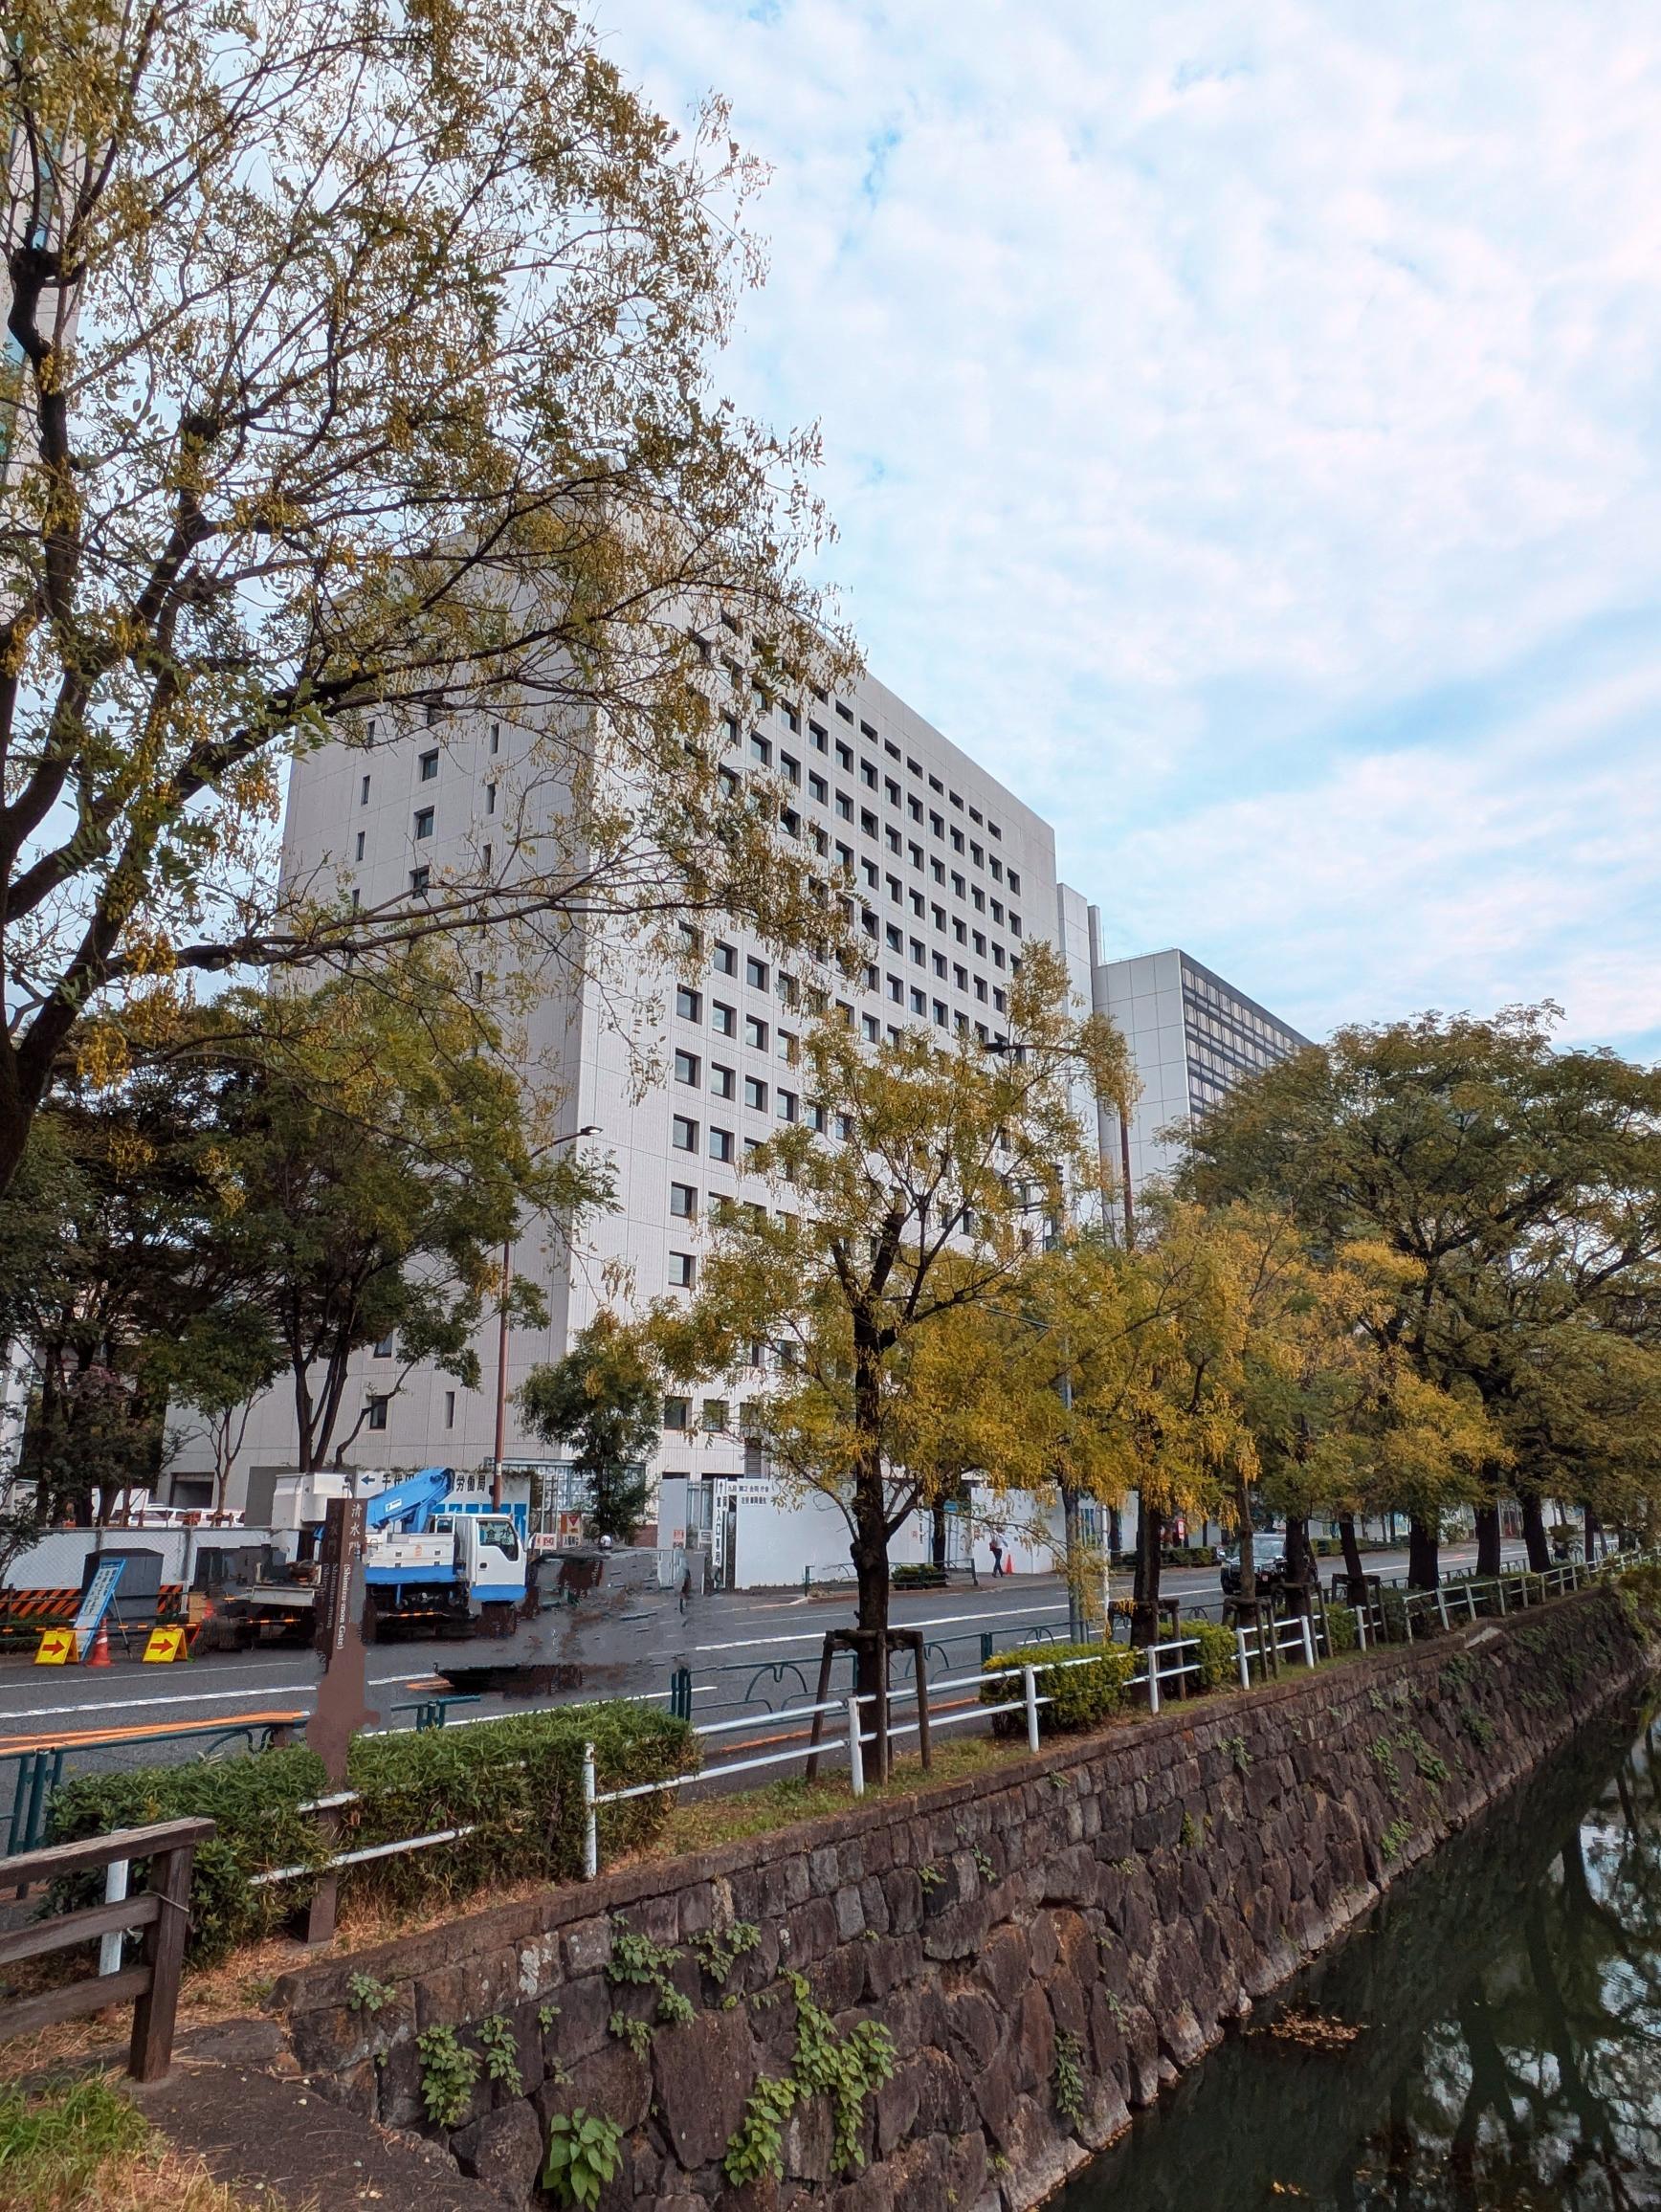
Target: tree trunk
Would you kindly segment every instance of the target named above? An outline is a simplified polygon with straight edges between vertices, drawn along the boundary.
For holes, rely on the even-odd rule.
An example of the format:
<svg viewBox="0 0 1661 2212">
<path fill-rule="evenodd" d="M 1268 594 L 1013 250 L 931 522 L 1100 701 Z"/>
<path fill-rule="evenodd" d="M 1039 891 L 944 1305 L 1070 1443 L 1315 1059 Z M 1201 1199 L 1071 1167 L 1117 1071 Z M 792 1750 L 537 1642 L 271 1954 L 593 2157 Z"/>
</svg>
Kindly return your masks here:
<svg viewBox="0 0 1661 2212">
<path fill-rule="evenodd" d="M 1249 1487 L 1244 1475 L 1236 1475 L 1236 1505 L 1239 1526 L 1240 1579 L 1240 1598 L 1249 1603 L 1256 1599 L 1256 1585 L 1254 1564 L 1254 1533 L 1251 1518 Z"/>
<path fill-rule="evenodd" d="M 1339 1525 L 1348 1585 L 1348 1599 L 1351 1605 L 1361 1605 L 1366 1602 L 1365 1576 L 1354 1516 L 1346 1514 L 1340 1516 Z"/>
<path fill-rule="evenodd" d="M 1475 1507 L 1475 1520 L 1477 1543 L 1476 1574 L 1485 1578 L 1495 1577 L 1500 1573 L 1502 1564 L 1502 1535 L 1499 1503 L 1495 1498 Z"/>
<path fill-rule="evenodd" d="M 1146 1647 L 1159 1641 L 1161 1556 L 1164 1520 L 1163 1512 L 1150 1504 L 1145 1495 L 1139 1493 L 1139 1514 L 1136 1578 L 1131 1639 L 1134 1646 Z"/>
<path fill-rule="evenodd" d="M 1529 1568 L 1533 1573 L 1543 1574 L 1552 1564 L 1549 1542 L 1545 1529 L 1541 1500 L 1538 1491 L 1524 1490 L 1519 1493 L 1524 1537 Z"/>
<path fill-rule="evenodd" d="M 944 1572 L 947 1561 L 947 1517 L 944 1500 L 937 1500 L 932 1509 L 932 1530 L 931 1552 L 933 1565 L 938 1571 Z"/>
<path fill-rule="evenodd" d="M 1409 1551 L 1408 1581 L 1413 1589 L 1435 1590 L 1439 1585 L 1439 1533 L 1434 1523 L 1427 1523 L 1414 1514 L 1409 1520 Z"/>
<path fill-rule="evenodd" d="M 1116 1559 L 1123 1550 L 1121 1508 L 1116 1504 L 1108 1508 L 1108 1541 L 1110 1557 Z"/>
<path fill-rule="evenodd" d="M 1590 1564 L 1594 1561 L 1596 1540 L 1601 1525 L 1592 1506 L 1588 1503 L 1583 1508 L 1583 1552 L 1586 1562 Z"/>
<path fill-rule="evenodd" d="M 1296 1611 L 1307 1617 L 1312 1609 L 1312 1586 L 1317 1571 L 1308 1531 L 1308 1517 L 1289 1515 L 1286 1521 L 1287 1585 Z"/>
</svg>

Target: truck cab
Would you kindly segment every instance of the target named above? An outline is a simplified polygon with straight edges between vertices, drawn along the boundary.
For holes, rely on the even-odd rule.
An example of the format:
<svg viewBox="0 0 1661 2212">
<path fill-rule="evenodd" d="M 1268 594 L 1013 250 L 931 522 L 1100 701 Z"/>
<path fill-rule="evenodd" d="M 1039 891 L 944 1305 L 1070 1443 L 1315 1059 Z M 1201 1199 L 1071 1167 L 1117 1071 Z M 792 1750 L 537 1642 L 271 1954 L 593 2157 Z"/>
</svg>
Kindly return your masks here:
<svg viewBox="0 0 1661 2212">
<path fill-rule="evenodd" d="M 476 1616 L 482 1605 L 523 1604 L 527 1588 L 527 1550 L 512 1515 L 495 1513 L 455 1515 L 452 1524 L 454 1567 L 457 1581 L 468 1593 L 469 1614 Z"/>
</svg>

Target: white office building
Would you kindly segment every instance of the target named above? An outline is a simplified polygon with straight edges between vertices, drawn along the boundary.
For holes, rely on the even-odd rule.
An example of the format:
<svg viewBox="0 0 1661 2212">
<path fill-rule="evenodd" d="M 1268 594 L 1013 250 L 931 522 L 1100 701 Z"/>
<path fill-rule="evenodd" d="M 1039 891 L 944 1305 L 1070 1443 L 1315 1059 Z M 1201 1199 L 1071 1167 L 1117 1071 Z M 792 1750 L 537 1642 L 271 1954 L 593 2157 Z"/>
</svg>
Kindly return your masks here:
<svg viewBox="0 0 1661 2212">
<path fill-rule="evenodd" d="M 1110 1017 L 1127 1040 L 1141 1092 L 1126 1127 L 1111 1109 L 1103 1113 L 1102 1149 L 1127 1175 L 1133 1198 L 1148 1183 L 1166 1177 L 1182 1159 L 1186 1134 L 1242 1077 L 1283 1060 L 1310 1041 L 1185 952 L 1175 948 L 1141 957 L 1104 962 L 1093 955 L 1093 997 L 1095 1008 Z M 1093 948 L 1099 936 L 1097 911 L 1091 909 Z"/>
<path fill-rule="evenodd" d="M 1084 898 L 1057 882 L 1052 828 L 878 682 L 866 677 L 833 697 L 750 702 L 730 727 L 734 765 L 764 766 L 787 785 L 805 866 L 851 871 L 867 957 L 862 987 L 838 986 L 869 1039 L 921 1022 L 997 1040 L 1005 1029 L 1008 987 L 1029 943 L 1045 937 L 1062 946 L 1080 1006 L 1091 1003 L 1091 942 Z M 776 1126 L 816 1111 L 801 1090 L 800 1039 L 808 1016 L 804 978 L 740 929 L 706 929 L 698 941 L 698 972 L 668 990 L 660 1014 L 646 1012 L 666 979 L 645 976 L 634 1006 L 552 967 L 526 1027 L 526 1051 L 560 1082 L 565 1127 L 593 1124 L 615 1168 L 617 1210 L 589 1220 L 574 1254 L 528 1238 L 514 1264 L 544 1284 L 552 1316 L 547 1330 L 512 1332 L 507 1382 L 511 1394 L 532 1365 L 560 1357 L 621 1279 L 637 1304 L 696 1283 L 703 1224 L 713 1202 L 743 1191 L 745 1155 Z M 287 881 L 339 885 L 369 906 L 441 879 L 447 866 L 476 872 L 498 825 L 527 803 L 515 785 L 514 734 L 484 716 L 439 724 L 367 753 L 333 744 L 295 763 L 283 836 Z M 481 1388 L 468 1392 L 442 1372 L 416 1370 L 397 1389 L 395 1347 L 357 1357 L 342 1428 L 368 1409 L 345 1463 L 397 1469 L 442 1462 L 487 1476 L 493 1453 L 498 1360 L 494 1321 L 480 1336 Z M 668 1401 L 660 1459 L 667 1542 L 683 1493 L 690 1526 L 707 1526 L 719 1559 L 732 1506 L 771 1497 L 752 1446 L 746 1476 L 741 1408 L 710 1394 Z M 806 1566 L 847 1561 L 847 1533 L 837 1513 L 821 1509 L 777 1538 L 764 1580 L 797 1580 Z M 230 1501 L 240 1503 L 250 1468 L 294 1465 L 296 1426 L 280 1382 L 253 1411 Z M 569 1485 L 542 1444 L 520 1430 L 510 1397 L 506 1462 L 543 1466 L 553 1497 Z M 208 1502 L 188 1447 L 171 1479 L 176 1501 Z M 661 1078 L 641 1097 L 635 1081 L 639 1044 L 653 1046 Z M 631 1044 L 619 1025 L 647 1025 Z M 796 1559 L 806 1536 L 817 1557 Z"/>
</svg>

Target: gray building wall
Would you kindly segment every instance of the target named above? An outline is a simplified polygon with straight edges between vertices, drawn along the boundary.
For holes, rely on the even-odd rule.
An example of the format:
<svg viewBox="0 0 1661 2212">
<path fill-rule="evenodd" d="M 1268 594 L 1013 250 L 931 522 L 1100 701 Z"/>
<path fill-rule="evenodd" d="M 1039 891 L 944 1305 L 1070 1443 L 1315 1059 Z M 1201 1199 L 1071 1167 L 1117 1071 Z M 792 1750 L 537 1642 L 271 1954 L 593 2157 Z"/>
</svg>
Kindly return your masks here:
<svg viewBox="0 0 1661 2212">
<path fill-rule="evenodd" d="M 1125 1133 L 1111 1111 L 1103 1116 L 1103 1145 L 1117 1169 L 1127 1133 L 1132 1197 L 1149 1183 L 1168 1177 L 1182 1159 L 1188 1130 L 1242 1078 L 1306 1047 L 1310 1040 L 1179 947 L 1136 958 L 1096 963 L 1093 975 L 1093 1001 L 1125 1034 L 1141 1089 Z"/>
</svg>

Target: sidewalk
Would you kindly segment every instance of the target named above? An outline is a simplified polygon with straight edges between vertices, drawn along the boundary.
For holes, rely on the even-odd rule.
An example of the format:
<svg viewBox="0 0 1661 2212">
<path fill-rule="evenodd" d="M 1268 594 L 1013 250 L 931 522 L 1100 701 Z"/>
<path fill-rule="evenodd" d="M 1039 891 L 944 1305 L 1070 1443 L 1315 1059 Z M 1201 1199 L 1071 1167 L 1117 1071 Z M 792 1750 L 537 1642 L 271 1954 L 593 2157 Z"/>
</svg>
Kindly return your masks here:
<svg viewBox="0 0 1661 2212">
<path fill-rule="evenodd" d="M 289 2212 L 357 2212 L 365 2205 L 382 2203 L 391 2212 L 502 2212 L 503 2201 L 491 2188 L 462 2176 L 445 2153 L 410 2135 L 394 2135 L 318 2095 L 305 2082 L 270 2069 L 279 2060 L 280 2039 L 274 2024 L 248 2018 L 181 2036 L 169 2077 L 156 2085 L 121 2084 L 145 2117 L 181 2152 L 202 2157 L 213 2177 L 254 2202 L 263 2198 Z"/>
</svg>

